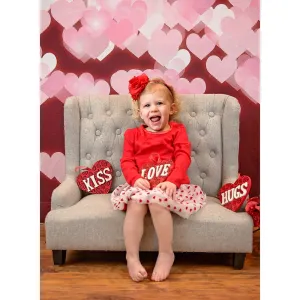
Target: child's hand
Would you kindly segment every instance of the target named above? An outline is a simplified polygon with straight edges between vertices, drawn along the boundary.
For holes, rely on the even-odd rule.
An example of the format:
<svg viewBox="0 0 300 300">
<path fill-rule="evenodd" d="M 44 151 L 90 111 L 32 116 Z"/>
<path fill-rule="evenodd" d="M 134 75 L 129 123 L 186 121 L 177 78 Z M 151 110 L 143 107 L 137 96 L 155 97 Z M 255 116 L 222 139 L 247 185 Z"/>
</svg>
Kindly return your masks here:
<svg viewBox="0 0 300 300">
<path fill-rule="evenodd" d="M 155 187 L 162 189 L 161 190 L 165 191 L 168 196 L 171 197 L 172 197 L 173 200 L 175 200 L 176 189 L 176 185 L 174 183 L 167 181 L 160 183 Z"/>
<path fill-rule="evenodd" d="M 143 190 L 150 189 L 150 185 L 149 181 L 143 178 L 140 178 L 136 180 L 134 184 L 134 187 L 137 187 L 143 189 Z"/>
</svg>

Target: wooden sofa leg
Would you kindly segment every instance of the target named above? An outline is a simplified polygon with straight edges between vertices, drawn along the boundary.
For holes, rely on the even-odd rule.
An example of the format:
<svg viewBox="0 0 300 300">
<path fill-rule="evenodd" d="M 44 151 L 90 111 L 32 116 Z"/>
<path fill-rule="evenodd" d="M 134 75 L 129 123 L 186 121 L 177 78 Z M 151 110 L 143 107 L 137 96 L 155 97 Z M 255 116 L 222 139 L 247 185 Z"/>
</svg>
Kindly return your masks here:
<svg viewBox="0 0 300 300">
<path fill-rule="evenodd" d="M 66 250 L 52 250 L 52 253 L 54 265 L 63 265 L 65 263 L 66 257 Z"/>
<path fill-rule="evenodd" d="M 246 255 L 245 253 L 234 253 L 233 256 L 233 268 L 237 270 L 239 270 L 243 269 L 245 259 Z"/>
</svg>

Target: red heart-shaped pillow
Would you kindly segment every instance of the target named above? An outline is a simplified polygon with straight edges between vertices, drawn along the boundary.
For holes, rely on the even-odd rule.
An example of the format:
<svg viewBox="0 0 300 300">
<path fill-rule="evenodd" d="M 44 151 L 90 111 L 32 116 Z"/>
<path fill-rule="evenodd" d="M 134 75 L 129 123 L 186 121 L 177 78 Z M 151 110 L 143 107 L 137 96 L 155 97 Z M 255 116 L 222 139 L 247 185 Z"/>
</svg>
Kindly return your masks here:
<svg viewBox="0 0 300 300">
<path fill-rule="evenodd" d="M 254 227 L 260 227 L 260 197 L 253 197 L 248 200 L 246 205 L 245 207 L 245 211 L 252 217 L 254 225 Z"/>
<path fill-rule="evenodd" d="M 222 186 L 220 190 L 219 189 L 218 197 L 222 205 L 228 209 L 232 210 L 233 211 L 238 211 L 244 202 L 248 195 L 250 191 L 251 187 L 251 181 L 250 177 L 246 176 L 242 175 L 244 176 L 239 176 L 237 180 L 233 183 L 228 183 Z"/>
<path fill-rule="evenodd" d="M 81 174 L 77 176 L 76 182 L 80 189 L 89 193 L 96 194 L 105 194 L 109 193 L 112 183 L 112 174 L 113 170 L 111 165 L 108 161 L 104 160 L 99 160 L 94 164 L 92 168 L 85 167 Z M 77 170 L 83 167 L 77 167 L 76 170 Z"/>
</svg>

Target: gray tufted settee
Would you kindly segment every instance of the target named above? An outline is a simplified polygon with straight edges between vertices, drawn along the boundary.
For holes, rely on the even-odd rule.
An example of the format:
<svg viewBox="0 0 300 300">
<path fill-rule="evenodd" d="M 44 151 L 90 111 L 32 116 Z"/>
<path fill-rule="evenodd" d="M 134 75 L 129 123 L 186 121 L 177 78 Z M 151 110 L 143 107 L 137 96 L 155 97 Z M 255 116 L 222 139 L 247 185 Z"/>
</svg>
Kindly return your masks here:
<svg viewBox="0 0 300 300">
<path fill-rule="evenodd" d="M 67 250 L 90 250 L 121 251 L 125 250 L 123 235 L 123 221 L 125 216 L 125 212 L 113 210 L 110 200 L 110 194 L 94 195 L 84 194 L 78 187 L 75 180 L 78 173 L 74 172 L 77 166 L 83 166 L 92 167 L 95 162 L 101 159 L 109 161 L 113 168 L 113 181 L 110 192 L 119 185 L 126 183 L 119 165 L 123 147 L 124 133 L 126 129 L 138 126 L 141 124 L 132 118 L 131 99 L 126 95 L 69 97 L 64 104 L 66 175 L 64 180 L 53 192 L 51 200 L 51 211 L 46 215 L 45 223 L 47 248 L 52 250 L 54 263 L 60 265 L 64 264 Z M 233 268 L 242 269 L 246 253 L 252 252 L 253 221 L 246 212 L 233 212 L 221 206 L 219 201 L 216 197 L 220 187 L 226 182 L 234 182 L 238 175 L 239 131 L 239 124 L 240 106 L 237 99 L 227 95 L 219 94 L 206 95 L 181 95 L 182 103 L 181 121 L 186 127 L 192 146 L 192 160 L 188 172 L 191 182 L 200 186 L 207 195 L 207 204 L 189 219 L 185 219 L 173 214 L 174 224 L 174 238 L 173 247 L 175 252 L 204 252 L 233 253 Z M 158 247 L 155 232 L 149 214 L 145 220 L 145 233 L 141 243 L 141 251 L 157 251 Z"/>
</svg>

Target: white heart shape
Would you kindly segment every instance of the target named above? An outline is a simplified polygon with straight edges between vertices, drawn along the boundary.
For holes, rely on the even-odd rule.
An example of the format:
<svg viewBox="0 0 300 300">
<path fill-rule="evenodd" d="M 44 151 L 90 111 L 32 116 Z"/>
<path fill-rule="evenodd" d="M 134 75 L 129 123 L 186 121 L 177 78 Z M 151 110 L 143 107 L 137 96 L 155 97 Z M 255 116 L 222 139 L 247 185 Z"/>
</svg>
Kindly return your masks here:
<svg viewBox="0 0 300 300">
<path fill-rule="evenodd" d="M 57 0 L 40 0 L 40 10 L 42 10 L 49 11 L 51 4 Z"/>
<path fill-rule="evenodd" d="M 226 17 L 230 17 L 233 18 L 235 17 L 234 12 L 231 11 L 226 5 L 222 4 L 218 5 L 213 9 L 213 14 L 212 18 L 207 18 L 209 19 L 204 18 L 203 17 L 202 22 L 206 24 L 206 26 L 207 26 L 217 34 L 220 36 L 221 36 L 223 32 L 221 28 L 221 24 L 222 20 Z M 206 12 L 207 14 L 209 13 L 207 12 Z"/>
<path fill-rule="evenodd" d="M 101 61 L 114 49 L 114 45 L 110 40 L 109 43 L 107 47 L 97 58 L 100 62 Z"/>
<path fill-rule="evenodd" d="M 57 64 L 57 60 L 54 54 L 52 53 L 46 53 L 41 59 L 41 64 L 46 64 L 48 67 L 48 69 L 44 72 L 41 71 L 40 76 L 41 79 L 43 79 L 49 75 L 55 68 Z"/>
<path fill-rule="evenodd" d="M 150 39 L 154 31 L 159 30 L 163 27 L 164 23 L 164 19 L 162 15 L 160 14 L 154 14 L 149 17 L 144 25 L 139 29 L 142 34 L 143 32 L 143 35 L 149 39 Z"/>
<path fill-rule="evenodd" d="M 179 73 L 183 71 L 187 66 L 190 63 L 191 59 L 190 52 L 185 49 L 180 49 L 177 53 L 169 62 L 166 67 L 168 68 L 166 69 L 171 69 L 175 70 Z M 177 63 L 181 60 L 183 63 L 184 64 Z"/>
</svg>

